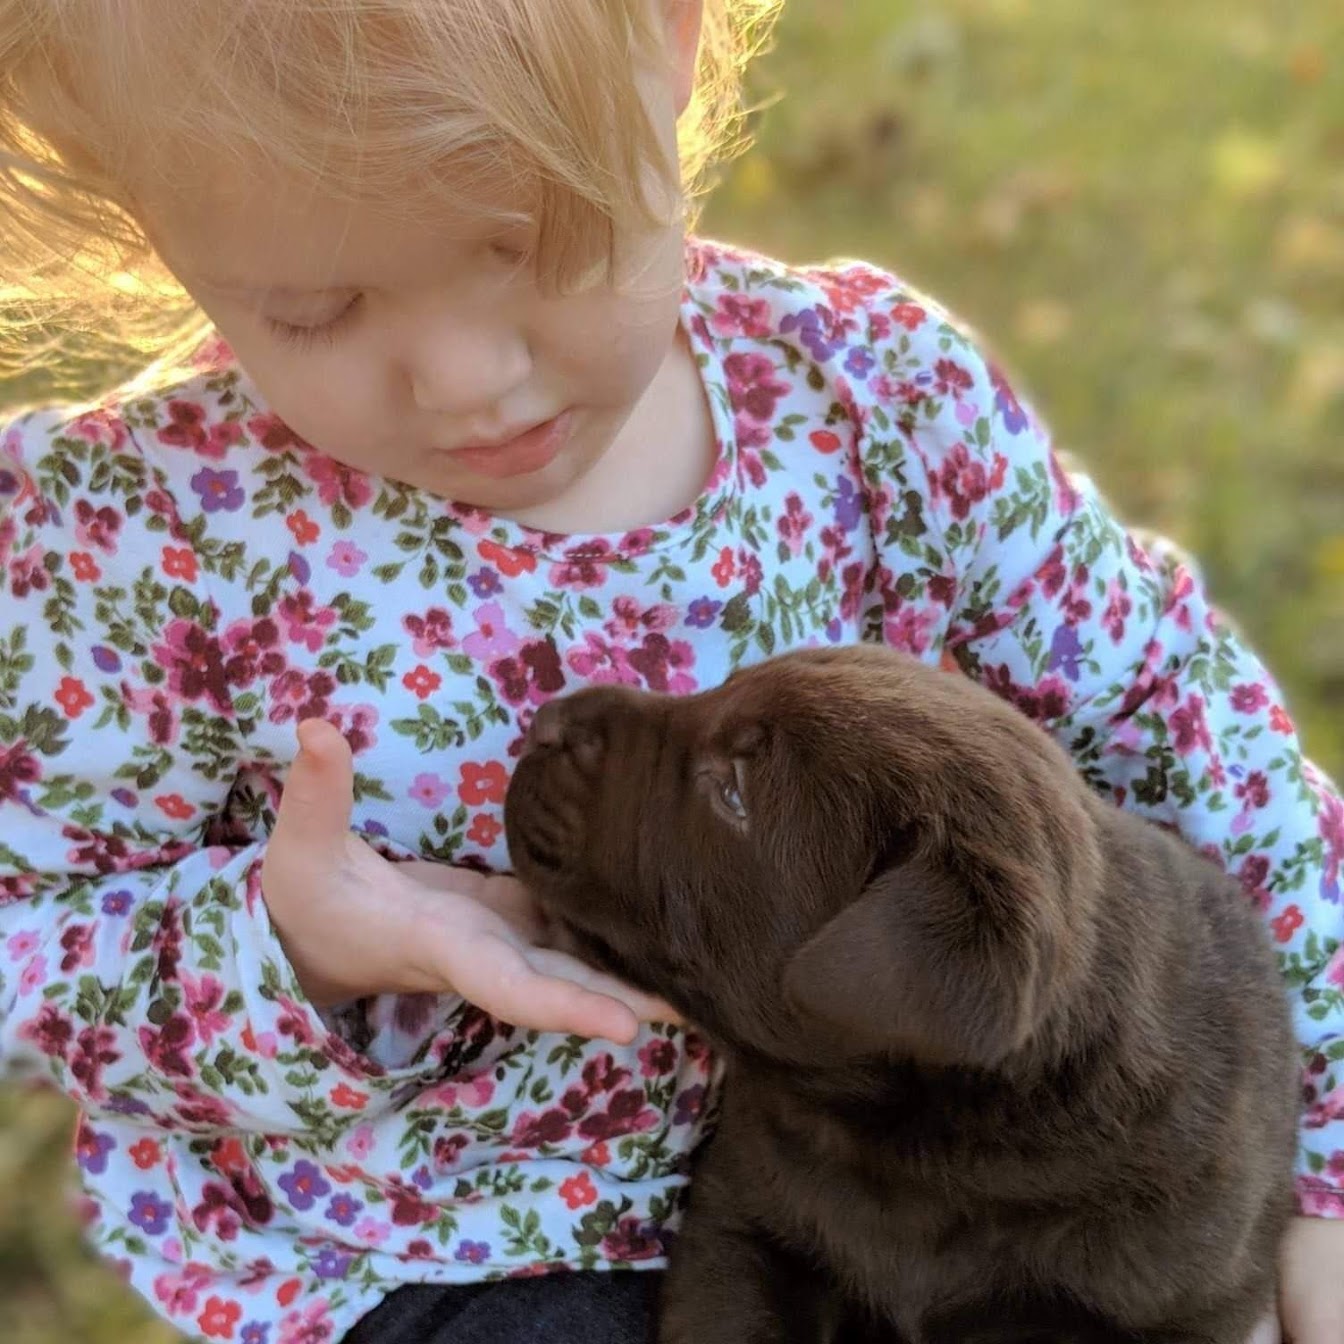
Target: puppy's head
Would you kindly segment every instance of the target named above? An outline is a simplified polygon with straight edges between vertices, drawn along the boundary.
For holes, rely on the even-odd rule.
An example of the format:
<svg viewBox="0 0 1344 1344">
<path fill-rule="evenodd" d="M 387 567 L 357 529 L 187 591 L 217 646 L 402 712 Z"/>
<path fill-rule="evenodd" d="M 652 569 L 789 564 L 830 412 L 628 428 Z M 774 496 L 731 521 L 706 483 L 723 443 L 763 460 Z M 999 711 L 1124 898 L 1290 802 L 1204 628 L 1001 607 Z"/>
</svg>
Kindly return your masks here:
<svg viewBox="0 0 1344 1344">
<path fill-rule="evenodd" d="M 1069 759 L 1036 728 L 985 690 L 886 649 L 865 647 L 791 654 L 739 672 L 717 690 L 678 699 L 607 687 L 587 690 L 544 706 L 534 722 L 506 801 L 506 834 L 515 871 L 592 956 L 632 982 L 660 994 L 724 1045 L 786 1062 L 820 1064 L 878 1052 L 929 1063 L 992 1067 L 1027 1044 L 1076 984 L 1090 956 L 1090 909 L 1099 877 L 1093 814 Z"/>
</svg>

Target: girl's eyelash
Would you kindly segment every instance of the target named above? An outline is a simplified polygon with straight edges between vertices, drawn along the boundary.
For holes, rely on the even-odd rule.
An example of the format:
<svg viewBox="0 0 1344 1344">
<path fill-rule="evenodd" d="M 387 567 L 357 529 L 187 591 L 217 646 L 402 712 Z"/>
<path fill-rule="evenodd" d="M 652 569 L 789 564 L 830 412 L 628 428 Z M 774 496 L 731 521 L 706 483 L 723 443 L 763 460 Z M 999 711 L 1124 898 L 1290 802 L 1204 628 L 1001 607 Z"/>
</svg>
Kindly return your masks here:
<svg viewBox="0 0 1344 1344">
<path fill-rule="evenodd" d="M 273 334 L 284 343 L 301 350 L 310 349 L 317 345 L 330 345 L 338 332 L 353 315 L 360 302 L 360 296 L 356 295 L 344 309 L 334 317 L 316 325 L 300 325 L 266 317 L 265 322 Z"/>
</svg>

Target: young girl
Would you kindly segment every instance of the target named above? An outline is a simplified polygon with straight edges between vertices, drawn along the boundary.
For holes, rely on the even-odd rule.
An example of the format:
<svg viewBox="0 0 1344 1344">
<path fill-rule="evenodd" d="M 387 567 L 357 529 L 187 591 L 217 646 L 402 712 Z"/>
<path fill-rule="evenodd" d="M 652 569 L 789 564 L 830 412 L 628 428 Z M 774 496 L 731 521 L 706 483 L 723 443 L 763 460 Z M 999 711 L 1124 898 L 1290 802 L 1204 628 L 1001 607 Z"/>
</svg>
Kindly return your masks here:
<svg viewBox="0 0 1344 1344">
<path fill-rule="evenodd" d="M 804 644 L 880 639 L 988 683 L 1064 742 L 1098 790 L 1169 825 L 1242 878 L 1276 938 L 1297 1007 L 1306 1068 L 1298 1221 L 1284 1254 L 1282 1316 L 1298 1344 L 1338 1339 L 1344 1305 L 1344 1153 L 1338 1098 L 1344 808 L 1304 759 L 1276 688 L 1173 554 L 1146 551 L 1052 455 L 1044 428 L 947 314 L 894 278 L 859 263 L 802 270 L 686 236 L 687 197 L 731 121 L 739 68 L 773 0 L 37 0 L 0 0 L 3 279 L 42 303 L 102 282 L 109 312 L 170 301 L 169 274 L 214 328 L 186 370 L 165 363 L 91 407 L 32 410 L 0 427 L 0 1056 L 12 1071 L 51 1078 L 82 1106 L 77 1145 L 95 1242 L 153 1306 L 187 1335 L 252 1344 L 401 1340 L 638 1340 L 668 1248 L 689 1160 L 708 1118 L 712 1061 L 657 1005 L 546 948 L 540 921 L 508 871 L 500 814 L 511 762 L 537 705 L 584 684 L 615 681 L 675 694 L 718 683 L 736 665 Z"/>
</svg>

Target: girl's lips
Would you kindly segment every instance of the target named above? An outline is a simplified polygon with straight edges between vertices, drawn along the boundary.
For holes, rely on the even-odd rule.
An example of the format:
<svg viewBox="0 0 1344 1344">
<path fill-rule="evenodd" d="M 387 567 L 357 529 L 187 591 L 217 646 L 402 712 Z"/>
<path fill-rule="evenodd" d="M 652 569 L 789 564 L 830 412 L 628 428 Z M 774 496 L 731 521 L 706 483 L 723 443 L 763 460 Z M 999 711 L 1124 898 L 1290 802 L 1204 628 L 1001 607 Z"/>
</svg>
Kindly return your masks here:
<svg viewBox="0 0 1344 1344">
<path fill-rule="evenodd" d="M 496 445 L 463 447 L 450 451 L 448 455 L 478 475 L 498 479 L 528 474 L 544 469 L 557 457 L 567 442 L 573 414 L 569 409 L 559 415 L 511 440 Z"/>
</svg>

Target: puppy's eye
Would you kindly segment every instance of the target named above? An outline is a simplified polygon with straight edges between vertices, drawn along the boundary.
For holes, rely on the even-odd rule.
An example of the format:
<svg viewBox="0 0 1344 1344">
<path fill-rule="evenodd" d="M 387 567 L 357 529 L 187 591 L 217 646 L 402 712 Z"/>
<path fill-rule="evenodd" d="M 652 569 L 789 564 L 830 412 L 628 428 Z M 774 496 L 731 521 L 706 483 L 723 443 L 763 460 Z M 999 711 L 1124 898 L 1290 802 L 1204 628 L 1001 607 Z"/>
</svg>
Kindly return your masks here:
<svg viewBox="0 0 1344 1344">
<path fill-rule="evenodd" d="M 748 811 L 743 795 L 745 791 L 745 771 L 744 762 L 739 758 L 732 762 L 732 775 L 727 778 L 720 777 L 715 779 L 711 797 L 716 804 L 716 808 L 727 820 L 739 826 L 748 820 Z"/>
</svg>

